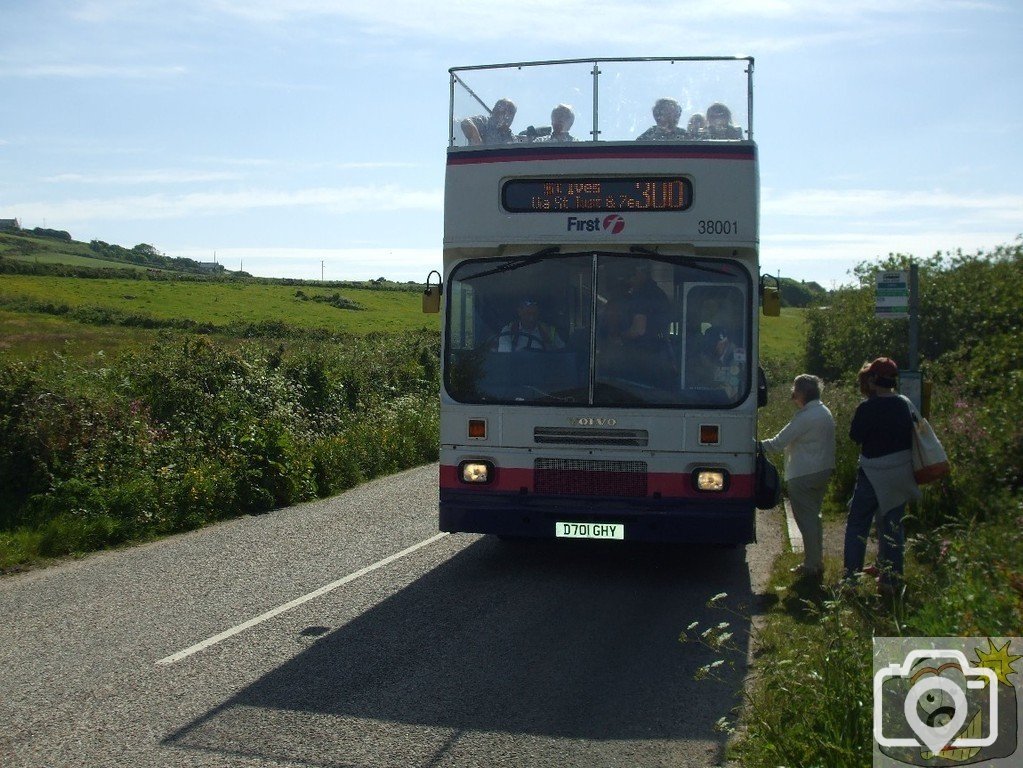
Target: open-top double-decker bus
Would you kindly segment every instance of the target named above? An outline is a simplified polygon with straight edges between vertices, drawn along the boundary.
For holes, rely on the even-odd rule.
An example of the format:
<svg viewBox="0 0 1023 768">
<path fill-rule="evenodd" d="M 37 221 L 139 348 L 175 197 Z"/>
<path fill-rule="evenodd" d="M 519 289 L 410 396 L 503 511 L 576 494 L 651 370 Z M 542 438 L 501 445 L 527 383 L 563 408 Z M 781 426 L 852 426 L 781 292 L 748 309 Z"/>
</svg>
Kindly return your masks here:
<svg viewBox="0 0 1023 768">
<path fill-rule="evenodd" d="M 464 67 L 450 69 L 451 107 L 445 190 L 440 465 L 440 529 L 517 536 L 740 544 L 755 539 L 754 479 L 757 407 L 767 395 L 759 370 L 757 312 L 764 294 L 758 263 L 758 164 L 752 133 L 752 58 L 594 59 Z M 428 288 L 423 307 L 439 308 L 439 287 Z"/>
</svg>

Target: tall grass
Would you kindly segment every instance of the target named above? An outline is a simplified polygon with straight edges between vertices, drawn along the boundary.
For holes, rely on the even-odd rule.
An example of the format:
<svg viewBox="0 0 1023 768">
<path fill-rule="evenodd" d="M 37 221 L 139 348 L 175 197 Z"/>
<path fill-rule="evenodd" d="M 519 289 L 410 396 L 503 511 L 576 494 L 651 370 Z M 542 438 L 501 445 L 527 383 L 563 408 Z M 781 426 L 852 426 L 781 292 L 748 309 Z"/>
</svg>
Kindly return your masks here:
<svg viewBox="0 0 1023 768">
<path fill-rule="evenodd" d="M 872 636 L 1019 636 L 1023 631 L 1023 349 L 1018 342 L 1023 330 L 1018 309 L 1023 290 L 1023 242 L 984 254 L 926 261 L 923 350 L 927 377 L 936 384 L 931 419 L 949 454 L 954 471 L 951 478 L 923 489 L 923 499 L 907 515 L 906 593 L 892 603 L 880 600 L 869 577 L 854 591 L 842 594 L 793 580 L 787 569 L 799 559 L 787 554 L 777 562 L 770 590 L 778 596 L 757 639 L 758 651 L 737 751 L 747 768 L 790 766 L 858 767 L 871 764 Z M 873 320 L 870 288 L 842 290 L 827 310 L 808 310 L 807 367 L 829 379 L 824 398 L 838 423 L 837 467 L 825 505 L 826 518 L 841 518 L 855 475 L 857 451 L 845 433 L 859 397 L 854 375 L 862 360 L 882 355 L 904 356 L 904 326 Z M 762 419 L 762 428 L 783 423 L 786 415 L 779 404 Z M 880 265 L 861 265 L 861 272 L 902 267 L 904 259 L 895 257 Z M 840 573 L 841 561 L 829 556 L 826 574 L 835 581 Z"/>
<path fill-rule="evenodd" d="M 438 334 L 421 332 L 399 336 L 378 334 L 337 343 L 286 347 L 243 341 L 231 350 L 200 336 L 128 351 L 107 363 L 91 364 L 59 355 L 48 362 L 0 363 L 0 488 L 0 569 L 41 557 L 61 555 L 182 530 L 235 515 L 261 512 L 340 491 L 373 476 L 434 460 L 437 456 Z"/>
</svg>

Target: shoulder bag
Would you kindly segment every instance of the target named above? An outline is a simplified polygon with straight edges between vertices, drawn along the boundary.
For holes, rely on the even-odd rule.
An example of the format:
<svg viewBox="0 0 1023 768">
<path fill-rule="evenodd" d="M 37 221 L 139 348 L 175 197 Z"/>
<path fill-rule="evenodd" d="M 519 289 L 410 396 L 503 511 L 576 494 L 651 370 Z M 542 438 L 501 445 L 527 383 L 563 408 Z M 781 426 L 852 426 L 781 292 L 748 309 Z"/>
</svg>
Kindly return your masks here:
<svg viewBox="0 0 1023 768">
<path fill-rule="evenodd" d="M 913 423 L 912 438 L 912 453 L 914 476 L 918 485 L 931 483 L 949 474 L 951 470 L 947 454 L 927 419 L 919 415 L 912 403 L 908 398 L 903 397 L 909 408 Z"/>
</svg>

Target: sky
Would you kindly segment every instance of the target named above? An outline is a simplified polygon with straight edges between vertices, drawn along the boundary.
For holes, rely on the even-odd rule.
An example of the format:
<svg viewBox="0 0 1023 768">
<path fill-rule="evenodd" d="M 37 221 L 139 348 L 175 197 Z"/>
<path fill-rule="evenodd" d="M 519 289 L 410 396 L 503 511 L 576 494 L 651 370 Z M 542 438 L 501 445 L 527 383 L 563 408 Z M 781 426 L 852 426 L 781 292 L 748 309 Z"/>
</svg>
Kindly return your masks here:
<svg viewBox="0 0 1023 768">
<path fill-rule="evenodd" d="M 852 266 L 896 251 L 925 258 L 939 251 L 989 249 L 1023 234 L 1023 79 L 1023 3 L 1019 0 L 561 0 L 557 2 L 278 0 L 5 0 L 0 17 L 0 218 L 18 218 L 22 226 L 68 230 L 76 240 L 98 240 L 129 247 L 144 242 L 171 256 L 185 256 L 268 277 L 421 280 L 441 266 L 444 167 L 448 133 L 449 67 L 584 57 L 749 55 L 756 58 L 754 123 L 761 173 L 761 259 L 763 271 L 833 286 L 852 281 Z"/>
</svg>

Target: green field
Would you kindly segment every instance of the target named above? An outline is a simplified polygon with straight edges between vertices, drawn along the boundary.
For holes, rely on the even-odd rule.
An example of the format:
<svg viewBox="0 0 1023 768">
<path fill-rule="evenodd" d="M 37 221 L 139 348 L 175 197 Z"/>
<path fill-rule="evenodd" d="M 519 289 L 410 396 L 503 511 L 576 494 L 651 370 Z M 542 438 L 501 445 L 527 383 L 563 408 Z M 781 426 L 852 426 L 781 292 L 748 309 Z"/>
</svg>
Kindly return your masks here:
<svg viewBox="0 0 1023 768">
<path fill-rule="evenodd" d="M 112 261 L 71 253 L 48 252 L 27 254 L 7 252 L 3 254 L 9 258 L 28 263 L 43 264 L 55 264 L 81 267 L 127 269 L 141 272 L 145 272 L 148 268 L 138 265 Z M 0 252 L 4 246 L 0 244 Z"/>
<path fill-rule="evenodd" d="M 78 355 L 115 349 L 155 340 L 160 332 L 137 327 L 86 324 L 40 309 L 43 305 L 66 306 L 73 309 L 96 309 L 166 321 L 188 320 L 223 328 L 233 323 L 282 322 L 293 328 L 337 333 L 402 332 L 440 327 L 437 315 L 422 315 L 420 293 L 325 286 L 289 286 L 238 282 L 95 279 L 48 276 L 0 275 L 0 352 L 20 360 L 40 352 L 65 351 Z M 760 317 L 762 357 L 793 362 L 802 356 L 805 334 L 804 314 L 802 309 L 784 308 L 780 317 Z M 357 304 L 363 309 L 343 309 L 312 299 L 336 294 Z"/>
<path fill-rule="evenodd" d="M 87 357 L 100 352 L 109 355 L 142 344 L 154 343 L 162 332 L 146 329 L 88 325 L 61 317 L 37 313 L 0 310 L 0 359 L 26 361 L 58 353 L 77 358 Z"/>
<path fill-rule="evenodd" d="M 0 275 L 0 307 L 10 310 L 39 311 L 43 305 L 65 305 L 70 308 L 109 310 L 124 315 L 138 315 L 164 321 L 183 320 L 223 327 L 233 323 L 281 322 L 298 329 L 362 334 L 373 332 L 399 332 L 437 327 L 437 316 L 422 314 L 420 295 L 416 292 L 380 291 L 368 289 L 272 285 L 239 282 L 161 281 L 13 275 Z M 340 309 L 328 303 L 312 300 L 315 296 L 328 297 L 336 293 L 358 305 L 363 309 Z"/>
<path fill-rule="evenodd" d="M 801 361 L 804 353 L 806 328 L 804 310 L 800 308 L 782 308 L 780 317 L 770 317 L 760 316 L 760 353 L 762 357 L 787 361 Z"/>
</svg>

